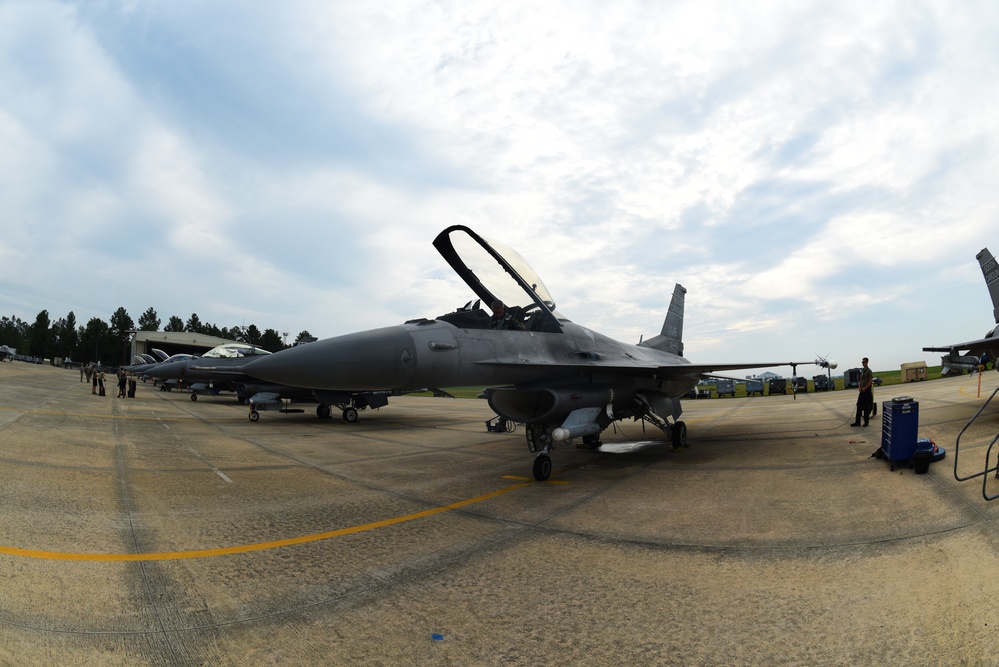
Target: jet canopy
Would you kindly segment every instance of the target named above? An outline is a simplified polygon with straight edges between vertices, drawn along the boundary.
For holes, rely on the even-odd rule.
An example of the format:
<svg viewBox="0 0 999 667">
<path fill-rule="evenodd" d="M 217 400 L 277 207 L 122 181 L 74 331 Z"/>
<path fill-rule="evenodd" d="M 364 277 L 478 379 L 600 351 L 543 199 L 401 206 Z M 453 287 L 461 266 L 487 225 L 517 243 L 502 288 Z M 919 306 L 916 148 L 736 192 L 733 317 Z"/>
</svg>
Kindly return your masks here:
<svg viewBox="0 0 999 667">
<path fill-rule="evenodd" d="M 506 306 L 508 311 L 516 314 L 528 330 L 535 331 L 562 332 L 560 321 L 565 319 L 555 309 L 555 304 L 550 293 L 539 276 L 520 254 L 501 243 L 483 238 L 468 228 L 457 224 L 446 229 L 437 236 L 433 244 L 448 263 L 482 301 L 487 310 L 496 299 L 501 300 Z"/>
<path fill-rule="evenodd" d="M 225 358 L 238 358 L 261 355 L 272 354 L 268 351 L 263 349 L 249 344 L 237 343 L 227 343 L 218 346 L 201 355 L 202 359 L 214 358 L 218 359 Z"/>
</svg>

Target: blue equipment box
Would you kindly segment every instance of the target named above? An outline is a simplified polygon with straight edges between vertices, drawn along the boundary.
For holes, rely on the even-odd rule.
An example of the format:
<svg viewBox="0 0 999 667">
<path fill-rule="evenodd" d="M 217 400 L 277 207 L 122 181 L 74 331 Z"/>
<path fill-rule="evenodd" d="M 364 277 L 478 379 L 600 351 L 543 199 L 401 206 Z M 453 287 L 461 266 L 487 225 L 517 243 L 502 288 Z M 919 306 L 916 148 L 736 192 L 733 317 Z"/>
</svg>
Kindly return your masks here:
<svg viewBox="0 0 999 667">
<path fill-rule="evenodd" d="M 909 397 L 898 397 L 882 403 L 882 430 L 881 449 L 888 460 L 893 471 L 895 461 L 907 461 L 913 459 L 917 448 L 918 434 L 918 402 Z"/>
</svg>

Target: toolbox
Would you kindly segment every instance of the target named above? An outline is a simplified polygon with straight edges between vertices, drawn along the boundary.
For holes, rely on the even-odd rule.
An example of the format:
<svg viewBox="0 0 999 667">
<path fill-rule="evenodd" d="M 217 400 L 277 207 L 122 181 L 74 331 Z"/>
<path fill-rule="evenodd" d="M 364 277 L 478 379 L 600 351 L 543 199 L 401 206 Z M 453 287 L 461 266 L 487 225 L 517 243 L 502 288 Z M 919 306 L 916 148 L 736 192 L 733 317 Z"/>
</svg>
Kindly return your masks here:
<svg viewBox="0 0 999 667">
<path fill-rule="evenodd" d="M 881 449 L 893 471 L 897 462 L 907 462 L 913 459 L 917 449 L 918 415 L 918 402 L 907 396 L 893 398 L 882 403 L 882 426 Z"/>
</svg>

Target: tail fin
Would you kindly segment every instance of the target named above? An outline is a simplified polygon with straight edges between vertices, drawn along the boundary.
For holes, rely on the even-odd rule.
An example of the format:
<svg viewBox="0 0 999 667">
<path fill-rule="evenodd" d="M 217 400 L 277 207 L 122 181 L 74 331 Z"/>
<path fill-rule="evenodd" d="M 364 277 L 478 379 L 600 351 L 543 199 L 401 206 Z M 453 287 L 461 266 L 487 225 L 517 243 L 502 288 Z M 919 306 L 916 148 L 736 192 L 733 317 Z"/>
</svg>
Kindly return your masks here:
<svg viewBox="0 0 999 667">
<path fill-rule="evenodd" d="M 670 305 L 660 334 L 641 343 L 640 345 L 665 351 L 683 357 L 683 347 L 682 336 L 685 294 L 687 290 L 677 282 L 675 286 Z"/>
<path fill-rule="evenodd" d="M 999 324 L 999 264 L 986 247 L 975 256 L 979 261 L 992 301 L 994 308 L 994 318 L 996 323 Z"/>
</svg>

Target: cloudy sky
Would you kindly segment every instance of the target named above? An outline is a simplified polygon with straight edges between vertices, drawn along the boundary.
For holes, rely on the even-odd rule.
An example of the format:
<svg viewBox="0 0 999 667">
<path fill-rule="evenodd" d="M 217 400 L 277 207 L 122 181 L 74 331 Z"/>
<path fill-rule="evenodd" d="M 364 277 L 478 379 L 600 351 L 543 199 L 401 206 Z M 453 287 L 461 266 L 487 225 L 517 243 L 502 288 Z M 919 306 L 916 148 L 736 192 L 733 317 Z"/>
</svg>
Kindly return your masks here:
<svg viewBox="0 0 999 667">
<path fill-rule="evenodd" d="M 473 298 L 431 247 L 436 233 L 458 223 L 519 250 L 545 280 L 564 316 L 626 342 L 658 333 L 674 283 L 686 285 L 685 355 L 693 361 L 771 361 L 829 355 L 848 368 L 869 355 L 876 370 L 939 357 L 920 348 L 978 338 L 994 325 L 991 304 L 974 255 L 985 246 L 999 253 L 999 39 L 999 4 L 992 2 L 714 2 L 710 0 L 639 2 L 247 1 L 0 1 L 0 314 L 30 321 L 44 308 L 55 320 L 73 310 L 80 324 L 123 307 L 136 319 L 147 309 L 229 327 L 242 324 L 325 337 L 445 313 Z"/>
</svg>

